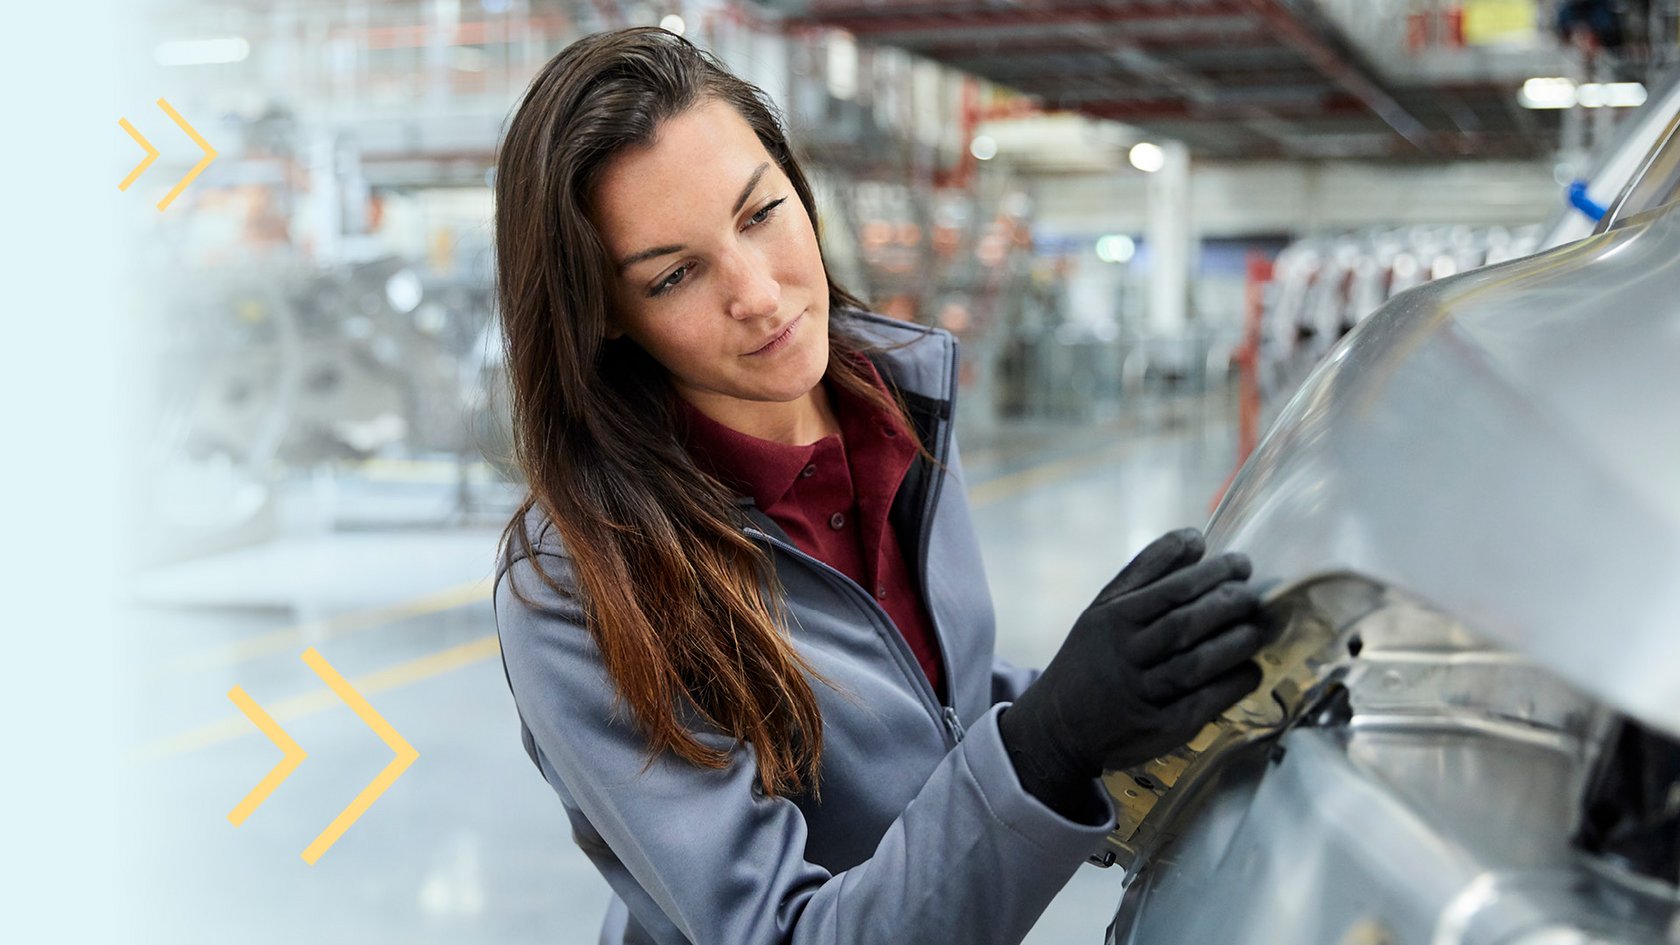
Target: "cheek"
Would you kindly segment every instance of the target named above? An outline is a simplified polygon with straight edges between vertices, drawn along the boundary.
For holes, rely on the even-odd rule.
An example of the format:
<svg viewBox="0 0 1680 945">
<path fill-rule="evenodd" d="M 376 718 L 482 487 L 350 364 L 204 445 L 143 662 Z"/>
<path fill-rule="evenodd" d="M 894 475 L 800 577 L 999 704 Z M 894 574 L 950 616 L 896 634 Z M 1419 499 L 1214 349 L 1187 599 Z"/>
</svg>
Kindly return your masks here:
<svg viewBox="0 0 1680 945">
<path fill-rule="evenodd" d="M 788 243 L 788 259 L 797 265 L 801 283 L 819 283 L 823 281 L 824 273 L 820 249 L 814 230 L 808 218 L 802 213 L 792 221 L 794 231 Z"/>
<path fill-rule="evenodd" d="M 668 369 L 681 373 L 688 367 L 706 362 L 714 353 L 718 340 L 704 331 L 705 320 L 692 312 L 668 312 L 643 332 L 643 346 Z"/>
</svg>

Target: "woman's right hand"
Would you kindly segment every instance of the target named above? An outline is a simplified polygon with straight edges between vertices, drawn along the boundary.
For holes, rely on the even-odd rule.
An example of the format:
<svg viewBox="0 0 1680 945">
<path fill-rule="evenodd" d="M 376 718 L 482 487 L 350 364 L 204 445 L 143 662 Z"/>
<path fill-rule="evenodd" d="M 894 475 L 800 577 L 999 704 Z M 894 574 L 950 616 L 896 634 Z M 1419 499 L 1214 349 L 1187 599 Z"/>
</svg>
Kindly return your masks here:
<svg viewBox="0 0 1680 945">
<path fill-rule="evenodd" d="M 1261 674 L 1253 659 L 1263 640 L 1258 596 L 1248 584 L 1251 562 L 1241 553 L 1228 553 L 1203 561 L 1205 546 L 1200 531 L 1187 527 L 1153 541 L 1109 583 L 1083 613 L 1042 675 L 999 717 L 1000 730 L 1024 789 L 1054 809 L 1066 812 L 1090 791 L 1084 784 L 1104 771 L 1126 768 L 1164 754 L 1188 741 L 1206 724 L 1259 685 Z"/>
</svg>

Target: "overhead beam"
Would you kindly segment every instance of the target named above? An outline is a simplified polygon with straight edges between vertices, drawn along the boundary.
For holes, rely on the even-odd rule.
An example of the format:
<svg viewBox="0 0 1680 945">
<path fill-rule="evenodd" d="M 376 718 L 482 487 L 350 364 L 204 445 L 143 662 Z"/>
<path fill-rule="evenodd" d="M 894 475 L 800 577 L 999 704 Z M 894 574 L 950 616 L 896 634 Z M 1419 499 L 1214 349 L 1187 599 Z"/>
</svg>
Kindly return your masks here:
<svg viewBox="0 0 1680 945">
<path fill-rule="evenodd" d="M 1350 104 L 1353 109 L 1363 109 L 1363 103 L 1332 86 L 1316 75 L 1306 82 L 1296 83 L 1269 81 L 1217 87 L 1202 95 L 1183 96 L 1168 88 L 1141 86 L 1124 75 L 1111 75 L 1098 78 L 1074 72 L 1041 70 L 1035 73 L 1018 71 L 996 80 L 1015 91 L 1029 96 L 1056 97 L 1063 101 L 1114 100 L 1145 103 L 1167 103 L 1195 114 L 1211 118 L 1218 116 L 1221 109 L 1256 108 L 1267 111 L 1277 108 L 1292 108 L 1310 112 L 1328 104 Z"/>
<path fill-rule="evenodd" d="M 1344 89 L 1356 97 L 1396 133 L 1426 154 L 1439 154 L 1439 147 L 1427 127 L 1397 102 L 1343 52 L 1304 24 L 1298 14 L 1279 0 L 1238 0 L 1244 7 L 1270 25 L 1277 37 Z"/>
<path fill-rule="evenodd" d="M 1169 38 L 1141 36 L 1124 29 L 1093 26 L 1075 32 L 1060 26 L 1045 28 L 1004 27 L 947 32 L 936 39 L 914 45 L 915 52 L 944 61 L 985 54 L 1030 55 L 1088 50 L 1093 40 L 1101 40 L 1117 47 L 1122 46 L 1153 52 L 1171 53 L 1176 59 L 1205 50 L 1217 54 L 1231 49 L 1230 43 L 1244 43 L 1239 53 L 1261 49 L 1293 58 L 1293 53 L 1275 45 L 1257 46 L 1255 41 L 1265 39 L 1264 27 L 1258 23 L 1245 21 L 1240 25 L 1227 29 L 1199 31 Z M 868 37 L 871 44 L 884 45 L 878 38 Z"/>
<path fill-rule="evenodd" d="M 860 39 L 891 45 L 911 46 L 923 41 L 939 41 L 980 30 L 1007 31 L 1039 26 L 1124 26 L 1133 34 L 1148 33 L 1177 35 L 1209 28 L 1242 30 L 1248 27 L 1249 14 L 1241 0 L 1210 0 L 1206 3 L 1192 5 L 1119 7 L 1087 2 L 1041 6 L 982 7 L 966 2 L 942 5 L 921 3 L 864 6 L 852 0 L 813 3 L 804 14 L 788 17 L 784 22 L 792 26 L 823 26 L 844 29 Z"/>
<path fill-rule="evenodd" d="M 1253 102 L 1209 103 L 1189 102 L 1177 99 L 1137 100 L 1098 96 L 1083 97 L 1079 92 L 1032 91 L 1027 94 L 1040 95 L 1048 102 L 1061 102 L 1090 116 L 1137 124 L 1159 121 L 1205 121 L 1225 119 L 1248 119 L 1258 108 Z M 1343 93 L 1333 93 L 1291 102 L 1271 102 L 1258 110 L 1273 118 L 1345 117 L 1368 114 L 1366 107 L 1357 99 Z"/>
</svg>

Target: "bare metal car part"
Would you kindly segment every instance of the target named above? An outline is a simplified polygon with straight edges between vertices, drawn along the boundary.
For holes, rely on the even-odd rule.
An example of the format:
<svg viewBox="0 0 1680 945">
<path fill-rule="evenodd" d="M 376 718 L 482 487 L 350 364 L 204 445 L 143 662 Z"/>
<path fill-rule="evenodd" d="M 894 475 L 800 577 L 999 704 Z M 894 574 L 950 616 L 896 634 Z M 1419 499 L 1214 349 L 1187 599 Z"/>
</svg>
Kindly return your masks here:
<svg viewBox="0 0 1680 945">
<path fill-rule="evenodd" d="M 1591 239 L 1431 283 L 1400 296 L 1357 326 L 1311 375 L 1234 482 L 1208 527 L 1209 550 L 1243 549 L 1262 579 L 1289 581 L 1267 596 L 1282 631 L 1263 653 L 1262 688 L 1170 756 L 1105 777 L 1122 820 L 1110 843 L 1113 860 L 1127 870 L 1124 895 L 1107 940 L 1118 945 L 1231 942 L 1301 945 L 1525 945 L 1680 942 L 1680 204 L 1672 155 L 1653 155 Z M 1680 135 L 1667 134 L 1658 148 L 1680 149 Z"/>
<path fill-rule="evenodd" d="M 1153 796 L 1117 855 L 1129 870 L 1125 897 L 1110 933 L 1110 942 L 1399 943 L 1659 943 L 1671 941 L 1680 904 L 1672 886 L 1583 851 L 1576 842 L 1581 799 L 1593 782 L 1617 716 L 1598 701 L 1521 656 L 1480 642 L 1456 621 L 1405 593 L 1350 573 L 1333 573 L 1291 585 L 1268 597 L 1282 627 L 1260 691 L 1276 701 L 1235 707 L 1168 763 L 1110 780 L 1121 809 L 1138 810 L 1137 796 Z"/>
</svg>

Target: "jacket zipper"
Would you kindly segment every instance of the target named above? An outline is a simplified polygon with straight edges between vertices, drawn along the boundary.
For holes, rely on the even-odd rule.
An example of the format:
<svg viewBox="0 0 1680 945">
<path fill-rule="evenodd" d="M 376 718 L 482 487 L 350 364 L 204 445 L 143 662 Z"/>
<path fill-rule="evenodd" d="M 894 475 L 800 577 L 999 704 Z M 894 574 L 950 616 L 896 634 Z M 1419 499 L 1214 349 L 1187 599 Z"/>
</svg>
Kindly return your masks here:
<svg viewBox="0 0 1680 945">
<path fill-rule="evenodd" d="M 941 495 L 945 474 L 937 468 L 927 470 L 931 478 L 919 523 L 917 565 L 924 601 L 928 601 L 928 577 L 932 516 Z M 946 363 L 945 416 L 941 419 L 944 425 L 934 455 L 941 465 L 948 461 L 955 420 L 957 341 L 953 338 L 949 342 L 951 348 Z M 954 704 L 954 681 L 946 638 L 940 629 L 938 618 L 929 600 L 927 610 L 930 627 L 938 644 L 940 659 L 947 690 Z M 955 743 L 960 743 L 965 735 L 954 705 L 941 705 L 943 718 Z M 936 692 L 933 701 L 939 702 Z"/>
<path fill-rule="evenodd" d="M 829 576 L 867 603 L 865 610 L 874 620 L 877 632 L 889 641 L 901 658 L 901 668 L 921 696 L 925 707 L 950 741 L 953 748 L 962 738 L 962 731 L 954 710 L 940 704 L 936 694 L 905 639 L 892 623 L 890 618 L 875 600 L 849 576 L 792 545 L 781 541 L 756 528 L 749 528 L 745 530 L 749 536 L 766 541 Z"/>
<path fill-rule="evenodd" d="M 954 708 L 950 706 L 943 706 L 943 712 L 944 720 L 955 743 L 960 743 L 963 739 L 965 734 L 964 729 Z"/>
</svg>

